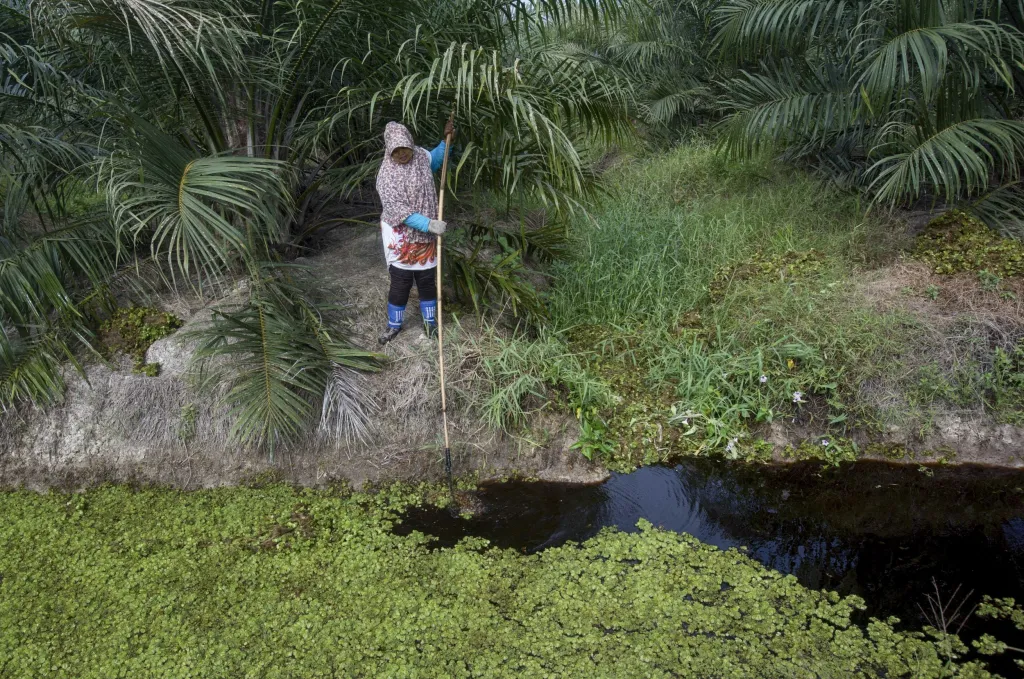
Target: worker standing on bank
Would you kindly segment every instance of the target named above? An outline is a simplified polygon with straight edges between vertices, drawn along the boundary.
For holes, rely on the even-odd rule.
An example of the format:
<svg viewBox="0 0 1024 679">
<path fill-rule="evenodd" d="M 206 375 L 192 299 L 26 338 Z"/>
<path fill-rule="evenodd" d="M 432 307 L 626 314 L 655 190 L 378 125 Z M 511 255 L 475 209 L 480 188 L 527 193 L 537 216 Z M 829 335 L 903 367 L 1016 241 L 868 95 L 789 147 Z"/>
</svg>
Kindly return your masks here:
<svg viewBox="0 0 1024 679">
<path fill-rule="evenodd" d="M 412 135 L 404 125 L 389 121 L 384 130 L 385 154 L 376 181 L 376 187 L 382 203 L 381 226 L 385 256 L 390 276 L 390 287 L 387 304 L 387 327 L 378 339 L 382 345 L 394 339 L 402 329 L 406 307 L 413 282 L 417 286 L 421 314 L 428 336 L 434 336 L 436 329 L 437 292 L 435 280 L 437 261 L 437 236 L 445 233 L 447 223 L 437 219 L 437 195 L 432 174 L 442 166 L 446 145 L 444 140 L 431 151 L 415 146 Z M 454 135 L 453 123 L 449 121 L 445 127 L 445 136 Z"/>
</svg>

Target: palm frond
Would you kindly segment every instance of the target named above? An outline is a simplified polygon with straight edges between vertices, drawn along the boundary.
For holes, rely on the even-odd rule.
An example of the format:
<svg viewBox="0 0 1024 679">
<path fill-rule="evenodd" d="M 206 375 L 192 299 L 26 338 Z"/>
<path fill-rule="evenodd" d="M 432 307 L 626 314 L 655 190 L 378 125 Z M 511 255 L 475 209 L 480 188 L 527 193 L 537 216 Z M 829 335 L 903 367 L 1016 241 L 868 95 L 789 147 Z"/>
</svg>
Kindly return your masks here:
<svg viewBox="0 0 1024 679">
<path fill-rule="evenodd" d="M 365 444 L 370 441 L 369 423 L 373 414 L 377 409 L 377 405 L 368 394 L 363 374 L 353 369 L 338 366 L 334 369 L 329 377 L 323 398 L 319 428 L 320 434 L 330 439 L 351 443 L 357 441 Z"/>
<path fill-rule="evenodd" d="M 1017 180 L 995 187 L 964 206 L 967 212 L 979 219 L 994 230 L 1019 239 L 1024 238 L 1024 188 L 1021 181 Z"/>
<path fill-rule="evenodd" d="M 107 181 L 107 194 L 115 224 L 149 246 L 152 255 L 164 257 L 172 270 L 188 280 L 194 275 L 210 278 L 244 254 L 259 256 L 268 244 L 279 240 L 291 200 L 281 163 L 272 160 L 228 155 L 200 156 L 183 146 L 173 137 L 142 121 L 132 122 L 138 133 L 137 144 L 110 159 Z"/>
<path fill-rule="evenodd" d="M 35 333 L 26 337 L 12 337 L 8 330 L 0 325 L 0 411 L 5 411 L 25 401 L 40 407 L 58 403 L 64 394 L 65 384 L 63 370 L 68 361 L 82 372 L 71 347 L 62 339 L 57 331 L 52 330 Z"/>
<path fill-rule="evenodd" d="M 333 337 L 315 311 L 318 307 L 305 299 L 300 291 L 279 278 L 280 272 L 265 263 L 260 268 L 249 300 L 237 309 L 217 311 L 208 325 L 193 332 L 200 344 L 195 356 L 203 389 L 222 395 L 233 421 L 232 436 L 244 444 L 258 446 L 292 442 L 301 437 L 317 412 L 322 411 L 325 394 L 336 400 L 326 408 L 337 408 L 338 387 L 335 380 L 338 369 L 375 370 L 379 355 L 357 349 Z M 349 426 L 361 420 L 367 408 L 352 408 L 345 414 Z"/>
<path fill-rule="evenodd" d="M 950 204 L 970 203 L 989 193 L 989 186 L 1014 185 L 1018 178 L 1021 148 L 1020 125 L 1011 114 L 1018 102 L 1017 83 L 1024 83 L 1024 34 L 1006 17 L 1000 2 L 947 2 L 943 0 L 874 0 L 867 2 L 784 0 L 727 0 L 717 13 L 721 49 L 746 66 L 740 74 L 724 82 L 724 144 L 729 151 L 747 154 L 772 146 L 787 159 L 799 159 L 845 185 L 865 190 L 874 203 L 899 204 L 927 195 Z M 989 220 L 997 213 L 1013 219 L 1013 207 L 1004 201 L 1017 196 L 997 189 L 977 206 L 987 205 Z"/>
<path fill-rule="evenodd" d="M 34 239 L 14 245 L 6 244 L 0 238 L 0 314 L 12 322 L 22 324 L 44 324 L 52 313 L 68 316 L 78 316 L 77 300 L 73 285 L 88 282 L 93 287 L 101 285 L 115 271 L 119 243 L 102 214 L 83 218 L 61 230 L 37 235 Z"/>
<path fill-rule="evenodd" d="M 183 73 L 202 74 L 217 83 L 244 73 L 246 32 L 241 22 L 245 14 L 240 5 L 230 0 L 210 0 L 201 4 L 177 0 L 54 0 L 30 3 L 34 24 L 65 45 L 87 39 L 95 43 L 116 43 L 129 51 L 125 56 L 131 59 L 154 59 L 166 81 L 181 84 L 191 90 L 191 81 L 178 79 Z"/>
<path fill-rule="evenodd" d="M 523 316 L 534 321 L 547 317 L 547 311 L 535 288 L 524 276 L 526 272 L 522 262 L 522 253 L 517 250 L 496 255 L 489 254 L 480 247 L 464 249 L 447 259 L 446 275 L 454 290 L 456 299 L 472 305 L 475 312 L 480 316 L 484 309 L 509 308 L 513 316 Z"/>
<path fill-rule="evenodd" d="M 403 119 L 413 129 L 421 128 L 425 118 L 436 119 L 436 108 L 455 108 L 458 122 L 469 138 L 456 168 L 455 179 L 467 171 L 474 185 L 511 193 L 518 190 L 532 193 L 557 209 L 571 208 L 589 189 L 589 178 L 565 124 L 570 120 L 579 132 L 614 140 L 628 133 L 628 122 L 625 116 L 628 85 L 596 76 L 591 64 L 566 61 L 555 66 L 517 61 L 506 65 L 495 50 L 453 44 L 423 69 L 405 76 L 391 90 L 374 94 L 370 100 L 400 100 Z"/>
<path fill-rule="evenodd" d="M 1019 177 L 1021 161 L 1024 157 L 1024 123 L 1012 120 L 990 119 L 974 119 L 955 123 L 928 137 L 922 137 L 917 128 L 900 125 L 904 132 L 896 143 L 875 150 L 874 155 L 883 156 L 869 168 L 869 174 L 875 175 L 871 185 L 876 201 L 896 204 L 919 197 L 926 191 L 933 191 L 952 204 L 959 197 L 984 190 L 989 185 L 993 171 L 1011 181 Z"/>
<path fill-rule="evenodd" d="M 749 156 L 767 147 L 797 143 L 820 145 L 831 136 L 856 124 L 860 103 L 840 74 L 828 76 L 807 68 L 799 71 L 794 66 L 782 65 L 770 73 L 750 73 L 743 71 L 725 86 L 731 95 L 722 104 L 730 113 L 723 122 L 724 134 L 721 142 L 729 152 Z"/>
<path fill-rule="evenodd" d="M 674 88 L 665 83 L 653 89 L 650 100 L 646 101 L 643 106 L 647 113 L 647 120 L 652 123 L 667 125 L 684 113 L 692 113 L 707 103 L 711 91 L 709 87 L 697 84 L 681 83 L 679 88 Z"/>
<path fill-rule="evenodd" d="M 856 4 L 847 0 L 729 0 L 715 11 L 717 30 L 716 41 L 726 54 L 732 54 L 740 61 L 752 60 L 769 53 L 796 52 L 820 37 L 831 39 L 840 28 L 848 23 L 850 14 L 856 11 Z"/>
<path fill-rule="evenodd" d="M 932 102 L 951 76 L 950 69 L 955 69 L 957 78 L 977 90 L 983 83 L 982 73 L 997 77 L 1006 87 L 1013 87 L 1012 68 L 1024 58 L 1024 35 L 1011 26 L 981 19 L 971 22 L 917 27 L 895 36 L 882 43 L 869 53 L 861 82 L 870 105 L 877 107 L 911 86 L 919 85 L 925 101 Z"/>
</svg>

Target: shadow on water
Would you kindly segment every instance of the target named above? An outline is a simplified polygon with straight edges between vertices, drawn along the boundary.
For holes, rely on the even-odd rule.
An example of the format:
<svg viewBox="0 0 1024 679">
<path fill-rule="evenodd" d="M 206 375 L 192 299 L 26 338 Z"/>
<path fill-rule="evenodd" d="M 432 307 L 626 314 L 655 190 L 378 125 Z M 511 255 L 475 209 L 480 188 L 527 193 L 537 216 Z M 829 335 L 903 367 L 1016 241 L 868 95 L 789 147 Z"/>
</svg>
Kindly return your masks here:
<svg viewBox="0 0 1024 679">
<path fill-rule="evenodd" d="M 869 605 L 864 617 L 896 616 L 916 628 L 927 623 L 919 609 L 936 583 L 945 598 L 957 588 L 975 593 L 1024 599 L 1024 473 L 980 467 L 929 467 L 924 473 L 913 467 L 864 462 L 827 469 L 815 464 L 768 467 L 713 460 L 692 460 L 674 467 L 648 467 L 629 474 L 617 474 L 600 486 L 516 482 L 485 484 L 476 493 L 484 509 L 471 519 L 460 519 L 433 508 L 413 508 L 395 529 L 400 535 L 418 531 L 433 536 L 438 546 L 450 546 L 468 535 L 486 538 L 494 545 L 528 553 L 591 537 L 606 526 L 634 532 L 641 517 L 664 529 L 687 533 L 721 548 L 740 548 L 769 568 L 795 575 L 805 586 L 861 596 Z M 1008 642 L 1017 635 L 1000 626 L 999 631 Z"/>
</svg>

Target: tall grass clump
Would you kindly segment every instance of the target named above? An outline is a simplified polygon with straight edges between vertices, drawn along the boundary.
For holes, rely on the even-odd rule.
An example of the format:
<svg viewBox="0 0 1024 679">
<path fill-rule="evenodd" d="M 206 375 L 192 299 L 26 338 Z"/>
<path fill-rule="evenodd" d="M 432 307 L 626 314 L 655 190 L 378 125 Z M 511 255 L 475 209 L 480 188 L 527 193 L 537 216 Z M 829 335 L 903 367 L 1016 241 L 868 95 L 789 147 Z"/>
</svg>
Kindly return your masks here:
<svg viewBox="0 0 1024 679">
<path fill-rule="evenodd" d="M 583 413 L 610 406 L 614 399 L 607 384 L 587 368 L 586 356 L 572 350 L 562 338 L 542 329 L 537 337 L 528 337 L 522 334 L 503 335 L 495 325 L 489 325 L 476 332 L 464 332 L 457 326 L 447 339 L 456 352 L 452 394 L 465 404 L 475 409 L 483 421 L 491 428 L 513 434 L 522 431 L 528 424 L 530 416 L 555 405 L 577 412 L 582 419 Z"/>
<path fill-rule="evenodd" d="M 726 159 L 706 142 L 697 142 L 649 159 L 631 159 L 609 174 L 609 195 L 590 216 L 577 222 L 576 256 L 556 270 L 557 284 L 550 297 L 550 309 L 555 326 L 563 328 L 584 322 L 623 326 L 636 324 L 672 326 L 681 314 L 700 306 L 718 269 L 760 252 L 774 254 L 815 249 L 851 259 L 878 256 L 885 248 L 877 228 L 864 220 L 855 199 L 828 188 L 804 173 L 783 171 L 768 156 L 743 163 Z"/>
</svg>

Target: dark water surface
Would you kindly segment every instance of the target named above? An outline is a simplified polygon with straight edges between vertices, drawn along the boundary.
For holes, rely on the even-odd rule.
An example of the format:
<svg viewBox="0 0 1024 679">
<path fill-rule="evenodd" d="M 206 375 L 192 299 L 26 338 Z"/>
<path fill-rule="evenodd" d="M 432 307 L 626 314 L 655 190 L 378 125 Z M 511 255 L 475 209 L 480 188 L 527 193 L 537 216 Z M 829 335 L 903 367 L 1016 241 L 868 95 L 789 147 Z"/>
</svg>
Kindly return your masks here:
<svg viewBox="0 0 1024 679">
<path fill-rule="evenodd" d="M 405 535 L 415 530 L 434 536 L 442 547 L 470 535 L 486 538 L 494 545 L 529 552 L 589 538 L 608 525 L 632 532 L 641 517 L 664 529 L 688 533 L 720 548 L 745 547 L 749 555 L 771 569 L 794 574 L 805 586 L 861 596 L 869 604 L 864 618 L 895 615 L 914 628 L 927 623 L 919 609 L 936 585 L 947 600 L 959 585 L 961 595 L 973 589 L 972 606 L 981 594 L 1024 600 L 1024 473 L 980 467 L 928 467 L 925 473 L 915 467 L 863 462 L 825 469 L 819 463 L 769 467 L 713 460 L 692 460 L 674 467 L 648 467 L 629 474 L 617 474 L 600 486 L 517 482 L 485 484 L 476 493 L 484 508 L 471 519 L 458 519 L 439 509 L 412 509 L 395 530 Z M 971 638 L 981 631 L 999 632 L 1006 642 L 1022 641 L 1009 627 L 971 622 L 964 635 Z"/>
</svg>

